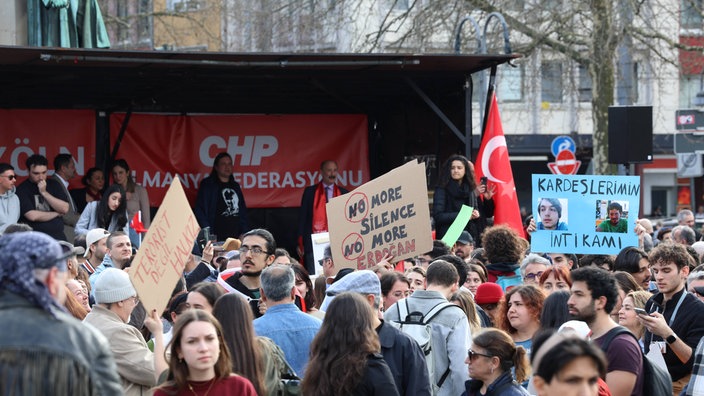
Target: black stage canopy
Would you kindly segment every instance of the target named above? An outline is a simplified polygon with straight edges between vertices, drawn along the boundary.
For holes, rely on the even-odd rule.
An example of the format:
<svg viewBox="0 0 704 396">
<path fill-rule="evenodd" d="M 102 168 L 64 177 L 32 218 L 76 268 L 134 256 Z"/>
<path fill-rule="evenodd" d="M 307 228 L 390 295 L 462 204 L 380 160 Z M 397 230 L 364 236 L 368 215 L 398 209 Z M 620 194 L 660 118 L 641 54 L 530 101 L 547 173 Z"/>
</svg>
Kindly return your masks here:
<svg viewBox="0 0 704 396">
<path fill-rule="evenodd" d="M 518 55 L 464 55 L 444 54 L 424 55 L 402 54 L 318 54 L 178 52 L 164 51 L 128 51 L 0 46 L 0 108 L 91 109 L 113 111 L 188 113 L 382 113 L 408 103 L 409 99 L 420 101 L 419 90 L 425 93 L 431 101 L 451 97 L 464 98 L 465 79 L 472 73 L 508 62 Z"/>
</svg>

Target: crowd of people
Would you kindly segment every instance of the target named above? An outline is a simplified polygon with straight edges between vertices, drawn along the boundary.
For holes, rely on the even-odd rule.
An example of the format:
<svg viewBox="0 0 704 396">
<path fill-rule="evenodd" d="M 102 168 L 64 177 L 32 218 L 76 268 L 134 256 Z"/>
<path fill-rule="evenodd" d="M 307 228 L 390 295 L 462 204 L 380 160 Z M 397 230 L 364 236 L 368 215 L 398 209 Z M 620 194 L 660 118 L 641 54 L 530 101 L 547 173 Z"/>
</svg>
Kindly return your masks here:
<svg viewBox="0 0 704 396">
<path fill-rule="evenodd" d="M 69 192 L 67 181 L 76 175 L 71 155 L 61 154 L 54 161 L 55 174 L 47 178 L 47 159 L 36 154 L 27 158 L 28 180 L 15 188 L 14 168 L 0 163 L 0 322 L 5 327 L 0 339 L 0 386 L 2 394 L 191 395 L 528 395 L 551 396 L 588 395 L 651 395 L 652 364 L 669 374 L 668 395 L 704 395 L 704 242 L 694 228 L 694 214 L 686 210 L 679 214 L 681 224 L 663 233 L 644 220 L 638 222 L 639 246 L 624 248 L 617 256 L 531 251 L 530 242 L 505 225 L 492 225 L 493 187 L 475 179 L 472 163 L 458 155 L 448 159 L 435 195 L 433 216 L 437 229 L 445 229 L 464 203 L 476 209 L 453 247 L 435 239 L 432 250 L 400 262 L 389 256 L 370 269 L 358 270 L 337 267 L 329 245 L 321 258 L 316 262 L 305 239 L 328 228 L 324 202 L 347 191 L 336 185 L 337 163 L 325 160 L 320 166 L 322 181 L 303 192 L 297 255 L 280 248 L 269 230 L 251 227 L 242 190 L 232 176 L 232 158 L 226 154 L 216 156 L 211 175 L 202 182 L 194 211 L 199 223 L 227 242 L 220 247 L 210 241 L 194 248 L 164 312 L 146 311 L 128 275 L 138 245 L 128 222 L 139 211 L 146 227 L 150 222 L 147 191 L 133 181 L 126 161 L 117 160 L 111 170 L 114 183 L 106 187 L 102 170 L 90 170 L 84 178 L 85 189 Z M 559 226 L 559 213 L 554 202 L 544 202 L 540 222 L 526 221 L 527 232 Z"/>
</svg>

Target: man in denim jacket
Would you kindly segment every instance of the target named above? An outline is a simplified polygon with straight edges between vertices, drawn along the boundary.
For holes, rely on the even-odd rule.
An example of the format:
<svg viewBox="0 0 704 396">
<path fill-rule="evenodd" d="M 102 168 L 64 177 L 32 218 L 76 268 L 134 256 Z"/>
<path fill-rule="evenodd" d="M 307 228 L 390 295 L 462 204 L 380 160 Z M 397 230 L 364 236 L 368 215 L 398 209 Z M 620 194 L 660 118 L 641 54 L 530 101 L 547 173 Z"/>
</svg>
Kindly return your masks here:
<svg viewBox="0 0 704 396">
<path fill-rule="evenodd" d="M 286 265 L 272 265 L 261 272 L 261 299 L 268 306 L 265 315 L 254 320 L 254 328 L 257 335 L 271 338 L 283 351 L 287 361 L 299 377 L 303 377 L 309 354 L 310 344 L 322 325 L 319 319 L 302 312 L 295 304 L 295 276 L 291 267 Z"/>
</svg>

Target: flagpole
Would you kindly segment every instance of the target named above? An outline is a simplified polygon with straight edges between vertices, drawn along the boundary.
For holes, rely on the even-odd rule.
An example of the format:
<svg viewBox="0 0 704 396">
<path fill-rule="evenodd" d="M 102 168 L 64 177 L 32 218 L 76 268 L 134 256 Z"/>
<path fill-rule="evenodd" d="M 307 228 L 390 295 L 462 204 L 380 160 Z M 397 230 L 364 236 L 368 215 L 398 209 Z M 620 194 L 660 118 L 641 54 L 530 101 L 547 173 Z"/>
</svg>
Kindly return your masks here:
<svg viewBox="0 0 704 396">
<path fill-rule="evenodd" d="M 492 98 L 494 94 L 495 90 L 495 83 L 497 70 L 497 66 L 495 65 L 491 67 L 488 87 L 486 101 L 484 109 L 484 115 L 482 119 L 482 125 L 480 141 L 483 141 L 483 138 L 486 131 L 487 122 L 492 102 Z"/>
</svg>

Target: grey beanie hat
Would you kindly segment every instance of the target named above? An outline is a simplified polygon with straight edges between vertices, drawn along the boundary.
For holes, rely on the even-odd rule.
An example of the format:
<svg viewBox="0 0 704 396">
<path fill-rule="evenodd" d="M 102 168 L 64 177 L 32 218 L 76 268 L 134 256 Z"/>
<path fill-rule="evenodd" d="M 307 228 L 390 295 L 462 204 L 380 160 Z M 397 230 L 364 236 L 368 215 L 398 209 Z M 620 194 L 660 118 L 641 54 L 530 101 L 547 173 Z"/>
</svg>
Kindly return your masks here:
<svg viewBox="0 0 704 396">
<path fill-rule="evenodd" d="M 101 304 L 113 303 L 124 300 L 137 294 L 131 282 L 127 273 L 122 270 L 114 268 L 107 268 L 99 274 L 98 278 L 95 283 L 94 289 L 95 302 Z"/>
</svg>

